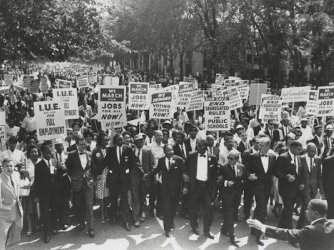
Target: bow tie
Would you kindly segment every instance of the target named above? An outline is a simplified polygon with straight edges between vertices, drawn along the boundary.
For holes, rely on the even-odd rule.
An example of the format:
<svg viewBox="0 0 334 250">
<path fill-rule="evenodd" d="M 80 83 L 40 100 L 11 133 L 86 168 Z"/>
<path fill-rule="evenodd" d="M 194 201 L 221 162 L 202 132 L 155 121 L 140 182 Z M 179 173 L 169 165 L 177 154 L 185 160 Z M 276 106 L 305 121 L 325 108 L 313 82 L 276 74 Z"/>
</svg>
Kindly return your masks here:
<svg viewBox="0 0 334 250">
<path fill-rule="evenodd" d="M 206 155 L 204 154 L 202 155 L 198 155 L 201 157 L 206 157 Z"/>
<path fill-rule="evenodd" d="M 268 155 L 262 154 L 259 156 L 264 157 L 268 157 Z"/>
<path fill-rule="evenodd" d="M 84 152 L 82 153 L 78 153 L 81 155 L 87 154 Z"/>
</svg>

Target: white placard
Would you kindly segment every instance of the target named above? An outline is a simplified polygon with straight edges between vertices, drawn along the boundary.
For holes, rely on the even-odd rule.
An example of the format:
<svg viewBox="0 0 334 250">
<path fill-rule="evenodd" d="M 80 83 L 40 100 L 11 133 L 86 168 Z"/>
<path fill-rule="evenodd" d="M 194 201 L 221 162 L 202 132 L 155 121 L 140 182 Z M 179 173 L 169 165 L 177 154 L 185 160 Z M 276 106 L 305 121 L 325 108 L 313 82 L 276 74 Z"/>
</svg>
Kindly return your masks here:
<svg viewBox="0 0 334 250">
<path fill-rule="evenodd" d="M 230 103 L 223 98 L 219 97 L 221 98 L 206 98 L 205 100 L 204 109 L 205 123 L 205 127 L 207 131 L 221 131 L 230 130 Z"/>
<path fill-rule="evenodd" d="M 305 109 L 306 115 L 317 115 L 318 111 L 318 91 L 316 90 L 311 90 L 309 91 L 308 100 Z"/>
<path fill-rule="evenodd" d="M 316 116 L 334 116 L 334 87 L 332 86 L 328 87 L 319 87 L 318 90 L 318 115 Z"/>
<path fill-rule="evenodd" d="M 149 83 L 145 82 L 130 82 L 129 85 L 129 103 L 128 108 L 132 110 L 148 110 L 150 105 L 149 87 Z"/>
<path fill-rule="evenodd" d="M 150 114 L 150 119 L 167 119 L 172 118 L 174 108 L 173 108 L 172 104 L 174 100 L 173 99 L 173 93 L 172 91 L 166 92 L 165 90 L 161 90 L 159 91 L 151 94 L 151 102 L 149 116 Z"/>
<path fill-rule="evenodd" d="M 190 100 L 186 107 L 186 111 L 191 111 L 202 110 L 204 106 L 204 91 L 194 91 L 192 95 Z"/>
<path fill-rule="evenodd" d="M 283 103 L 296 102 L 306 102 L 308 99 L 308 94 L 311 89 L 311 87 L 310 86 L 306 86 L 304 87 L 297 87 L 283 88 L 281 94 L 282 101 Z"/>
<path fill-rule="evenodd" d="M 62 102 L 64 106 L 63 107 L 65 118 L 66 119 L 78 119 L 79 117 L 78 106 L 77 89 L 75 88 L 64 88 L 60 89 L 53 89 L 53 100 L 58 100 Z"/>
<path fill-rule="evenodd" d="M 260 107 L 259 118 L 260 119 L 262 119 L 262 122 L 266 123 L 270 120 L 272 120 L 276 122 L 280 122 L 281 115 L 282 101 L 281 101 L 279 96 L 273 95 L 268 95 L 264 94 L 262 97 L 262 102 Z"/>
</svg>

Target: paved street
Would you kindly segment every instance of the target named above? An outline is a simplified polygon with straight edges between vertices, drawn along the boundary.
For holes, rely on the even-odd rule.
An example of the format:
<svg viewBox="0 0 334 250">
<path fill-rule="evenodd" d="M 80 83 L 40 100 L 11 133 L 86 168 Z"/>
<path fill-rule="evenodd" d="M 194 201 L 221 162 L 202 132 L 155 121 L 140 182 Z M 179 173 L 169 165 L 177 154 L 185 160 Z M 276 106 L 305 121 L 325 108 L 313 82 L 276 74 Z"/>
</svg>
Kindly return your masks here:
<svg viewBox="0 0 334 250">
<path fill-rule="evenodd" d="M 236 248 L 229 243 L 228 237 L 224 236 L 220 236 L 220 228 L 221 216 L 219 211 L 215 211 L 214 222 L 211 231 L 216 236 L 214 240 L 207 239 L 202 235 L 198 237 L 192 233 L 191 228 L 188 221 L 178 216 L 176 217 L 175 222 L 176 229 L 172 231 L 173 237 L 168 240 L 165 236 L 162 227 L 162 221 L 154 217 L 149 218 L 142 224 L 140 228 L 133 228 L 131 232 L 128 232 L 119 225 L 113 227 L 109 223 L 103 224 L 96 220 L 94 226 L 96 236 L 92 239 L 84 232 L 79 233 L 76 229 L 72 227 L 67 230 L 69 232 L 60 232 L 56 235 L 53 235 L 49 244 L 45 244 L 40 236 L 41 232 L 37 233 L 32 237 L 28 238 L 24 235 L 19 248 L 23 250 L 66 249 L 85 249 L 89 250 L 110 249 L 122 250 L 125 249 L 164 249 L 168 250 L 189 249 L 198 249 L 202 250 L 207 249 L 227 249 L 231 250 Z M 272 250 L 277 249 L 292 250 L 297 248 L 291 247 L 288 243 L 267 238 L 264 247 L 259 247 L 255 243 L 254 236 L 249 236 L 249 228 L 243 221 L 235 225 L 236 236 L 241 240 L 240 244 L 240 249 L 265 249 Z M 278 224 L 270 213 L 268 224 Z M 203 229 L 201 221 L 200 223 L 200 229 Z"/>
</svg>

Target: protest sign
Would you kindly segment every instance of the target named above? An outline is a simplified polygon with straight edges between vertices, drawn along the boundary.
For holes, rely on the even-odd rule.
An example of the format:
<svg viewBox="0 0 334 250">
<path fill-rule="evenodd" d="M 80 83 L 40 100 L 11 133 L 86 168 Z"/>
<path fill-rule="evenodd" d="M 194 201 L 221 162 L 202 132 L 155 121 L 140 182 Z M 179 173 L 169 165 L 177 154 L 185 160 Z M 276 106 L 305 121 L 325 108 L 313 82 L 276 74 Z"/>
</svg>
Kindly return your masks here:
<svg viewBox="0 0 334 250">
<path fill-rule="evenodd" d="M 89 87 L 88 78 L 87 76 L 84 76 L 77 79 L 77 88 L 82 88 Z"/>
<path fill-rule="evenodd" d="M 276 122 L 280 122 L 281 115 L 282 101 L 281 101 L 279 96 L 273 95 L 268 95 L 264 94 L 263 96 L 262 94 L 262 100 L 260 108 L 259 117 L 260 120 L 261 118 L 263 122 L 266 123 L 270 120 L 272 120 Z"/>
<path fill-rule="evenodd" d="M 230 105 L 229 101 L 226 101 L 226 99 L 221 97 L 216 97 L 218 98 L 205 98 L 204 109 L 205 123 L 205 127 L 207 131 L 219 131 L 230 130 Z"/>
<path fill-rule="evenodd" d="M 172 118 L 173 113 L 174 109 L 172 105 L 173 99 L 173 93 L 172 91 L 168 91 L 168 92 L 163 89 L 158 91 L 151 94 L 151 101 L 150 110 L 149 115 L 150 113 L 150 119 L 167 119 Z"/>
<path fill-rule="evenodd" d="M 151 84 L 150 82 L 149 88 L 155 90 L 153 89 L 157 90 L 162 88 L 162 85 L 160 84 Z"/>
<path fill-rule="evenodd" d="M 119 77 L 112 77 L 111 80 L 111 85 L 114 86 L 119 86 L 119 79 L 120 81 Z"/>
<path fill-rule="evenodd" d="M 58 86 L 58 88 L 71 88 L 72 86 L 72 82 L 70 81 L 60 79 L 56 79 L 56 82 Z"/>
<path fill-rule="evenodd" d="M 282 100 L 283 103 L 296 102 L 306 102 L 308 99 L 308 94 L 311 89 L 311 87 L 310 86 L 307 86 L 303 87 L 297 87 L 283 88 L 281 92 L 281 96 Z"/>
<path fill-rule="evenodd" d="M 243 105 L 239 92 L 238 88 L 236 87 L 231 88 L 225 89 L 221 91 L 221 97 L 222 97 L 229 101 L 230 105 L 230 110 L 233 110 L 242 107 Z"/>
<path fill-rule="evenodd" d="M 318 90 L 318 115 L 316 116 L 334 116 L 334 87 L 332 86 L 328 86 L 330 87 L 319 87 Z"/>
<path fill-rule="evenodd" d="M 246 100 L 247 102 L 249 95 L 249 85 L 247 84 L 241 84 L 243 85 L 239 85 L 237 86 L 239 91 L 240 97 L 242 100 Z"/>
<path fill-rule="evenodd" d="M 35 80 L 34 79 L 34 76 L 32 75 L 23 75 L 22 78 L 23 87 L 28 88 L 30 87 L 31 81 Z"/>
<path fill-rule="evenodd" d="M 308 98 L 307 103 L 305 108 L 306 114 L 307 115 L 317 115 L 318 103 L 318 91 L 316 90 L 310 90 L 308 96 Z"/>
<path fill-rule="evenodd" d="M 217 72 L 215 80 L 215 84 L 220 85 L 224 85 L 224 81 L 225 77 L 224 74 L 218 74 Z"/>
<path fill-rule="evenodd" d="M 5 145 L 7 137 L 6 128 L 6 115 L 4 111 L 1 111 L 0 114 L 0 141 L 2 145 Z"/>
<path fill-rule="evenodd" d="M 96 82 L 97 82 L 97 72 L 90 72 L 88 76 L 88 83 L 92 85 Z"/>
<path fill-rule="evenodd" d="M 44 77 L 43 76 L 40 80 L 40 89 L 42 93 L 48 93 L 48 88 L 47 79 Z"/>
<path fill-rule="evenodd" d="M 78 119 L 79 117 L 78 108 L 77 89 L 75 88 L 63 88 L 61 89 L 53 89 L 53 100 L 56 100 L 61 102 L 59 103 L 63 103 L 63 107 L 65 118 L 66 119 Z"/>
<path fill-rule="evenodd" d="M 197 84 L 193 82 L 179 82 L 179 91 L 178 95 L 179 97 L 177 106 L 181 109 L 187 108 L 186 107 L 187 105 L 190 100 L 191 97 L 193 92 L 197 88 L 195 88 Z"/>
<path fill-rule="evenodd" d="M 38 93 L 40 88 L 40 81 L 39 79 L 35 79 L 33 80 L 32 80 L 28 89 L 29 89 L 30 93 Z"/>
<path fill-rule="evenodd" d="M 126 120 L 127 122 L 126 115 L 126 86 L 99 86 L 98 97 L 98 118 L 101 122 L 101 124 L 112 123 L 112 126 L 115 128 L 126 126 Z"/>
<path fill-rule="evenodd" d="M 194 91 L 192 94 L 191 98 L 186 107 L 186 111 L 191 111 L 202 110 L 204 106 L 204 91 Z"/>
<path fill-rule="evenodd" d="M 149 88 L 149 83 L 143 82 L 130 82 L 129 85 L 129 109 L 134 110 L 148 110 L 149 108 L 150 103 Z"/>
<path fill-rule="evenodd" d="M 9 94 L 9 91 L 10 87 L 8 86 L 3 86 L 5 87 L 0 87 L 0 92 L 2 95 Z"/>
<path fill-rule="evenodd" d="M 268 87 L 266 83 L 263 83 L 251 82 L 250 86 L 249 95 L 249 105 L 260 105 L 261 103 L 261 98 L 262 94 L 266 94 L 267 93 L 267 89 Z"/>
<path fill-rule="evenodd" d="M 197 79 L 192 77 L 184 77 L 183 80 L 185 82 L 196 82 L 197 84 Z"/>
<path fill-rule="evenodd" d="M 34 102 L 34 109 L 35 113 L 36 121 L 37 134 L 38 140 L 42 141 L 45 140 L 50 140 L 64 136 L 66 131 L 65 118 L 63 107 L 58 101 L 46 101 L 42 102 Z"/>
<path fill-rule="evenodd" d="M 235 86 L 236 81 L 233 79 L 225 79 L 224 82 L 224 86 L 228 87 L 232 87 Z"/>
<path fill-rule="evenodd" d="M 4 81 L 6 85 L 12 85 L 13 83 L 13 77 L 15 77 L 11 74 L 4 74 Z"/>
</svg>

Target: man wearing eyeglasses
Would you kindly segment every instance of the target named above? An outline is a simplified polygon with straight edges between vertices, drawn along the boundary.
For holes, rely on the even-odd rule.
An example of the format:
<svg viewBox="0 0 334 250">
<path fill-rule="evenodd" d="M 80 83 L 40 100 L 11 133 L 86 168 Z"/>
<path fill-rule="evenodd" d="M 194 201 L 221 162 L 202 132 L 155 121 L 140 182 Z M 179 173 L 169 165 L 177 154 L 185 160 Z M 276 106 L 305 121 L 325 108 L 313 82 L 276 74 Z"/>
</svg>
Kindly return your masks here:
<svg viewBox="0 0 334 250">
<path fill-rule="evenodd" d="M 275 155 L 269 152 L 271 144 L 271 139 L 268 137 L 263 137 L 258 140 L 259 152 L 251 154 L 249 158 L 247 170 L 247 174 L 249 182 L 251 188 L 254 192 L 256 203 L 256 207 L 254 213 L 254 218 L 262 222 L 264 222 L 267 212 L 267 205 L 269 198 L 271 190 L 272 184 L 272 179 L 276 157 Z M 265 244 L 261 241 L 262 234 L 260 231 L 252 230 L 251 233 L 256 236 L 256 240 L 257 244 L 261 246 Z"/>
<path fill-rule="evenodd" d="M 190 210 L 189 212 L 190 222 L 193 232 L 197 235 L 199 235 L 198 220 L 198 216 L 199 206 L 202 205 L 204 210 L 204 235 L 212 240 L 214 237 L 210 232 L 210 228 L 212 223 L 213 217 L 212 203 L 213 201 L 213 185 L 216 180 L 217 176 L 217 157 L 207 152 L 207 147 L 208 145 L 206 140 L 202 139 L 198 141 L 197 147 L 197 151 L 189 153 L 188 157 L 186 159 L 185 164 L 186 168 L 186 172 L 190 179 L 190 181 L 186 183 L 186 185 L 183 191 L 183 194 L 189 193 L 189 204 Z"/>
<path fill-rule="evenodd" d="M 227 155 L 228 163 L 224 164 L 221 168 L 219 172 L 219 177 L 217 181 L 222 183 L 223 189 L 222 199 L 223 203 L 224 223 L 221 229 L 221 233 L 229 237 L 232 244 L 236 246 L 239 241 L 235 236 L 234 227 L 234 222 L 238 215 L 238 209 L 240 202 L 243 189 L 244 167 L 242 164 L 238 163 L 239 157 L 239 151 L 235 150 L 231 150 Z"/>
</svg>

